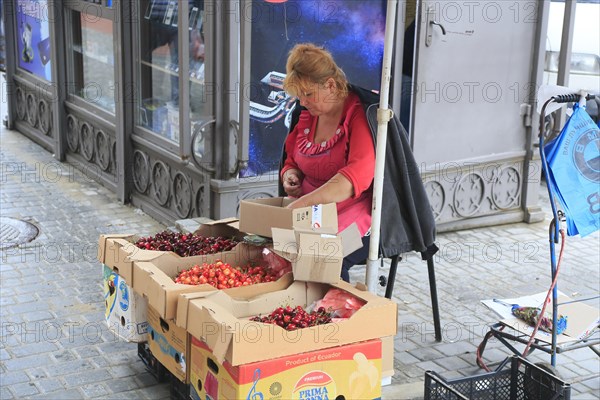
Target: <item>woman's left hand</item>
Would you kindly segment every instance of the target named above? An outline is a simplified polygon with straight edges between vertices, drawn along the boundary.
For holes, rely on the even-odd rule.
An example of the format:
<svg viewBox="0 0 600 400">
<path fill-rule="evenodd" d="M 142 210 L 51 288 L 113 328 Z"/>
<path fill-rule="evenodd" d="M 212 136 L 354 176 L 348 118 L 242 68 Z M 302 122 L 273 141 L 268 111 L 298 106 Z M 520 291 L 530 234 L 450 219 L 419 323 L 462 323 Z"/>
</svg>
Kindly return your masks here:
<svg viewBox="0 0 600 400">
<path fill-rule="evenodd" d="M 283 182 L 283 186 L 284 190 L 288 196 L 294 197 L 298 197 L 302 196 L 302 191 L 301 184 L 302 178 L 301 174 L 298 170 L 294 169 L 289 169 L 284 175 L 282 180 Z"/>
</svg>

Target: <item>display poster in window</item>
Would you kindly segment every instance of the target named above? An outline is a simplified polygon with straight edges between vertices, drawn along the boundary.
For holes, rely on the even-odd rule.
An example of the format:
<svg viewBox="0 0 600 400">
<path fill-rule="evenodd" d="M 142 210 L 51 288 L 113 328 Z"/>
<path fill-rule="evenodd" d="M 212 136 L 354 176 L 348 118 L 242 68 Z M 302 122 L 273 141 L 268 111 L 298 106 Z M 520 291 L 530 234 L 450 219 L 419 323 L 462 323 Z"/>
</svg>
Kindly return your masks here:
<svg viewBox="0 0 600 400">
<path fill-rule="evenodd" d="M 16 18 L 17 34 L 18 66 L 42 79 L 49 81 L 51 80 L 51 42 L 49 32 L 49 12 L 47 0 L 17 0 L 17 9 Z"/>
<path fill-rule="evenodd" d="M 250 88 L 243 94 L 250 97 L 249 166 L 240 174 L 245 177 L 277 173 L 283 144 L 290 124 L 291 108 L 295 100 L 286 94 L 282 85 L 288 53 L 295 44 L 307 42 L 322 46 L 329 50 L 352 84 L 379 91 L 383 56 L 386 2 L 382 0 L 334 0 L 330 1 L 312 0 L 254 0 L 251 8 L 242 8 L 243 17 L 252 22 L 251 47 L 251 77 Z"/>
</svg>

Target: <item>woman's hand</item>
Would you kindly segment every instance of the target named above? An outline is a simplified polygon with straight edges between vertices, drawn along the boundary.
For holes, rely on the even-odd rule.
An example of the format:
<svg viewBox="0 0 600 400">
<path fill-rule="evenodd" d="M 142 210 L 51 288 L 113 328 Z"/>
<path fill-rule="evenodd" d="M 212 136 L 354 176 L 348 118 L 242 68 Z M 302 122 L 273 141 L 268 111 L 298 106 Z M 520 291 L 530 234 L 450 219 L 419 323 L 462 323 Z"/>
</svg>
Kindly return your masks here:
<svg viewBox="0 0 600 400">
<path fill-rule="evenodd" d="M 302 183 L 302 175 L 300 171 L 296 169 L 288 169 L 284 174 L 282 180 L 284 190 L 288 196 L 297 198 L 302 196 L 301 181 Z"/>
<path fill-rule="evenodd" d="M 292 209 L 311 206 L 317 204 L 338 203 L 346 200 L 350 198 L 354 195 L 354 189 L 352 184 L 342 173 L 337 173 L 336 175 L 320 187 L 309 193 L 300 197 L 286 206 Z"/>
</svg>

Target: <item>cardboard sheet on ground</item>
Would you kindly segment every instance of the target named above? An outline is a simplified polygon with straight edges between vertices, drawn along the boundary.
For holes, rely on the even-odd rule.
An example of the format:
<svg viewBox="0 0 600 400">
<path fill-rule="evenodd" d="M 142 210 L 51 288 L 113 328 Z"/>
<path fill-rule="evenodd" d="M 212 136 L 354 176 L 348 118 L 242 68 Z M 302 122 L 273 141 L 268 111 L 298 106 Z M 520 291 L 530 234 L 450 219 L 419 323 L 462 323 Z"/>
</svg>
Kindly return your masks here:
<svg viewBox="0 0 600 400">
<path fill-rule="evenodd" d="M 559 315 L 567 316 L 567 327 L 563 333 L 557 336 L 557 343 L 562 344 L 579 340 L 590 336 L 593 332 L 600 324 L 600 310 L 582 302 L 559 305 L 563 303 L 574 300 L 558 291 Z M 529 335 L 533 332 L 533 327 L 521 320 L 517 318 L 512 314 L 510 305 L 515 304 L 523 306 L 541 307 L 546 296 L 547 292 L 543 292 L 536 294 L 517 298 L 497 299 L 501 302 L 494 301 L 493 299 L 487 300 L 481 300 L 483 304 L 495 312 L 502 318 L 500 322 L 522 333 Z M 546 343 L 551 343 L 552 337 L 550 333 L 539 330 L 535 338 Z M 546 313 L 551 315 L 552 309 L 550 303 L 546 308 Z"/>
</svg>

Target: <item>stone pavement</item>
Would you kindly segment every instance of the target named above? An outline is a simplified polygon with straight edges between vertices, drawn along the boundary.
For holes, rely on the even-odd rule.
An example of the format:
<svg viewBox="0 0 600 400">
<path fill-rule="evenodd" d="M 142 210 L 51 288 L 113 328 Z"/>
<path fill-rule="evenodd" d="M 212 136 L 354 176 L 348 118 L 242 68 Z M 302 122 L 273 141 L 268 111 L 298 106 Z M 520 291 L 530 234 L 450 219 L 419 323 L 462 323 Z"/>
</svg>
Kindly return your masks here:
<svg viewBox="0 0 600 400">
<path fill-rule="evenodd" d="M 57 163 L 49 153 L 18 133 L 0 128 L 1 166 L 0 215 L 33 222 L 40 230 L 39 236 L 29 243 L 1 251 L 0 284 L 0 399 L 38 398 L 43 399 L 93 398 L 106 399 L 165 399 L 170 396 L 167 384 L 157 384 L 137 356 L 137 345 L 120 341 L 105 328 L 100 265 L 96 260 L 97 236 L 102 233 L 127 233 L 151 234 L 165 228 L 139 210 L 118 203 L 115 195 L 67 164 Z M 475 349 L 490 325 L 498 318 L 480 303 L 481 299 L 521 296 L 545 291 L 550 283 L 547 221 L 530 225 L 522 223 L 439 234 L 440 251 L 435 261 L 442 322 L 443 342 L 434 342 L 426 264 L 415 254 L 410 254 L 399 264 L 394 297 L 399 306 L 399 331 L 395 341 L 395 375 L 390 386 L 384 388 L 383 399 L 422 399 L 424 370 L 434 370 L 449 378 L 473 375 L 482 372 L 475 364 Z M 597 295 L 600 287 L 600 238 L 595 234 L 585 238 L 568 238 L 559 284 L 560 290 L 576 299 Z M 600 399 L 600 360 L 591 350 L 585 348 L 558 355 L 559 375 L 573 383 L 573 399 Z M 510 354 L 499 342 L 490 342 L 484 354 L 486 362 L 496 364 Z M 365 266 L 352 269 L 352 280 L 363 280 Z M 536 351 L 529 358 L 534 361 L 549 361 L 549 355 Z M 549 203 L 543 189 L 542 203 Z M 600 307 L 597 299 L 590 304 Z"/>
</svg>

